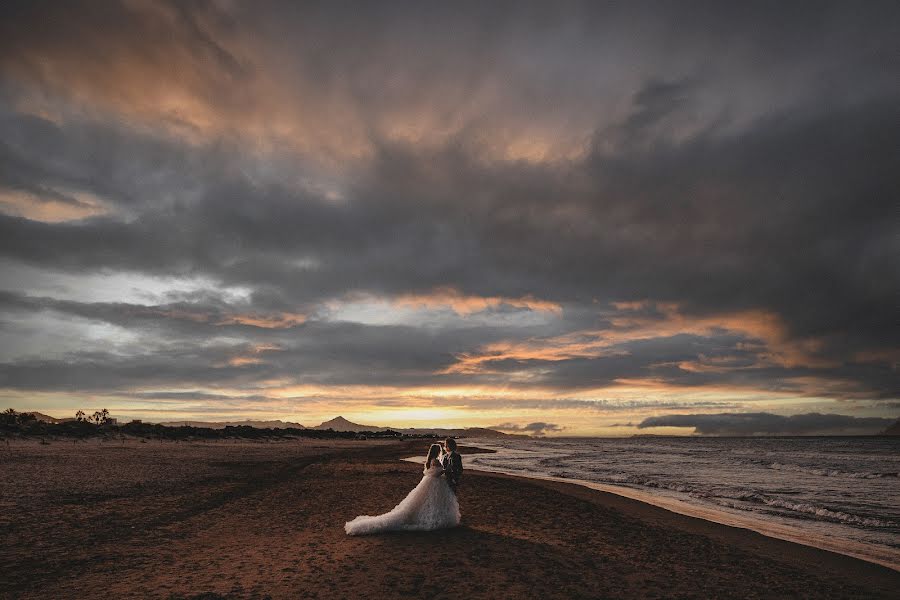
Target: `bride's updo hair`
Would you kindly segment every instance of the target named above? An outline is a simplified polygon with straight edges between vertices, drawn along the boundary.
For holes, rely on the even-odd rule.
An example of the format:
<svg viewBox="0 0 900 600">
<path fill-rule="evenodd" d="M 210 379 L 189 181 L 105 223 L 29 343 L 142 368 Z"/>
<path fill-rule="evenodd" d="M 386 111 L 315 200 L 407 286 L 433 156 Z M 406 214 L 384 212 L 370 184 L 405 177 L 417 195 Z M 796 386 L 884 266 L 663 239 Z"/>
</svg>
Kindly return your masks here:
<svg viewBox="0 0 900 600">
<path fill-rule="evenodd" d="M 440 454 L 441 448 L 439 444 L 435 443 L 430 446 L 425 465 L 426 468 L 430 468 L 433 460 Z"/>
</svg>

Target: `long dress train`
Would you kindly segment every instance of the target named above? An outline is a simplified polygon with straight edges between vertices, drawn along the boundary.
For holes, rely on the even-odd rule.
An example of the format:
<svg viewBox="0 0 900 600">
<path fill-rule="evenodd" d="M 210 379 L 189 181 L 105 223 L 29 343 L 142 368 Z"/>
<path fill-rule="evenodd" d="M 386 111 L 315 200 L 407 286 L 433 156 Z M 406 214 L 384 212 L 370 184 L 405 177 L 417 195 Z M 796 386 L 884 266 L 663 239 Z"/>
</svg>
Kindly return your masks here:
<svg viewBox="0 0 900 600">
<path fill-rule="evenodd" d="M 387 513 L 375 516 L 359 516 L 344 525 L 347 535 L 360 535 L 391 531 L 425 531 L 458 526 L 461 518 L 457 499 L 446 480 L 440 476 L 443 470 L 436 460 L 432 467 L 424 469 L 422 479 L 410 493 L 393 509 Z"/>
</svg>

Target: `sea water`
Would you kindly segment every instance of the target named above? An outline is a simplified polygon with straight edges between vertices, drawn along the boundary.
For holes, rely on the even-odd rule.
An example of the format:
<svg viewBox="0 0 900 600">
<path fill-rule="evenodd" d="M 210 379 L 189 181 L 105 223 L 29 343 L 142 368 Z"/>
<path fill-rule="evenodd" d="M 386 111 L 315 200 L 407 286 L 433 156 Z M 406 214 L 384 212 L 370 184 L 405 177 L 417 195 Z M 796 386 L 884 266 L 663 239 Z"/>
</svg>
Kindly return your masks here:
<svg viewBox="0 0 900 600">
<path fill-rule="evenodd" d="M 874 437 L 716 438 L 651 436 L 628 438 L 570 438 L 465 440 L 470 444 L 498 451 L 494 454 L 466 455 L 466 468 L 573 482 L 645 501 L 674 511 L 730 525 L 748 528 L 765 534 L 855 556 L 900 570 L 900 438 Z"/>
</svg>

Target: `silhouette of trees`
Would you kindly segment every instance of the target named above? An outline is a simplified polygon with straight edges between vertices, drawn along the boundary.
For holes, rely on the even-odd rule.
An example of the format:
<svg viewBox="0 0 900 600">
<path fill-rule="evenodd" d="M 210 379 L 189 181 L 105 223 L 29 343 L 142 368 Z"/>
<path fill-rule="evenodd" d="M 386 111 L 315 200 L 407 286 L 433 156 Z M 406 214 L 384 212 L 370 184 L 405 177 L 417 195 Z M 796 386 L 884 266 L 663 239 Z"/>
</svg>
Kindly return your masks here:
<svg viewBox="0 0 900 600">
<path fill-rule="evenodd" d="M 88 416 L 88 421 L 98 426 L 105 424 L 109 418 L 109 411 L 105 408 L 100 411 L 96 411 L 89 418 Z"/>
<path fill-rule="evenodd" d="M 7 425 L 24 425 L 37 421 L 36 417 L 30 413 L 19 413 L 13 409 L 10 408 L 0 414 L 0 423 Z"/>
<path fill-rule="evenodd" d="M 225 427 L 221 429 L 187 426 L 171 426 L 135 421 L 122 425 L 117 424 L 109 417 L 109 411 L 105 408 L 88 415 L 82 410 L 77 411 L 74 419 L 57 423 L 40 421 L 31 413 L 19 413 L 12 408 L 0 413 L 0 437 L 9 434 L 31 436 L 61 436 L 82 439 L 95 436 L 114 439 L 124 435 L 142 438 L 177 440 L 193 440 L 256 439 L 262 440 L 307 438 L 318 439 L 356 439 L 358 432 L 344 431 L 283 428 L 258 428 L 245 425 Z M 378 432 L 365 432 L 363 438 L 392 438 L 415 437 L 433 438 L 432 434 L 407 436 L 392 429 Z"/>
<path fill-rule="evenodd" d="M 11 408 L 0 414 L 0 429 L 30 434 L 38 434 L 43 430 L 44 423 L 40 422 L 32 413 L 20 413 Z"/>
</svg>

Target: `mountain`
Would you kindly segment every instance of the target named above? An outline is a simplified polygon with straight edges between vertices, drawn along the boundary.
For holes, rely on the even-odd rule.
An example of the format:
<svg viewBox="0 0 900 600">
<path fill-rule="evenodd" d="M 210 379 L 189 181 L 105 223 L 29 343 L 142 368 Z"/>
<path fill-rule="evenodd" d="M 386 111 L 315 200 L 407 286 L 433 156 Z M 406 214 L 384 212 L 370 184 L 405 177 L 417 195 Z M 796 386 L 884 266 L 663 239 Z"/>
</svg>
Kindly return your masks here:
<svg viewBox="0 0 900 600">
<path fill-rule="evenodd" d="M 49 423 L 53 423 L 57 424 L 74 420 L 74 418 L 65 418 L 61 419 L 57 418 L 35 411 L 30 412 L 25 414 L 30 414 L 34 416 L 36 420 Z"/>
<path fill-rule="evenodd" d="M 526 435 L 507 434 L 492 429 L 482 428 L 447 429 L 443 428 L 399 428 L 383 426 L 361 425 L 350 421 L 340 416 L 316 426 L 311 429 L 324 430 L 331 429 L 335 431 L 371 432 L 391 430 L 410 435 L 434 435 L 440 437 L 478 437 L 487 438 L 510 437 L 530 437 Z"/>
<path fill-rule="evenodd" d="M 881 435 L 900 436 L 900 418 L 896 422 L 883 431 Z"/>
<path fill-rule="evenodd" d="M 366 431 L 374 432 L 375 431 L 383 431 L 390 428 L 366 425 L 362 425 L 351 422 L 339 415 L 338 417 L 324 422 L 317 426 L 310 428 L 317 430 L 325 430 L 330 429 L 342 432 L 351 431 L 355 432 Z"/>
<path fill-rule="evenodd" d="M 172 427 L 187 426 L 200 428 L 217 429 L 223 429 L 228 426 L 247 426 L 257 428 L 280 429 L 290 428 L 297 429 L 304 429 L 304 426 L 298 423 L 286 422 L 279 420 L 260 421 L 250 420 L 245 421 L 223 422 L 181 421 L 164 422 L 159 425 Z"/>
</svg>

